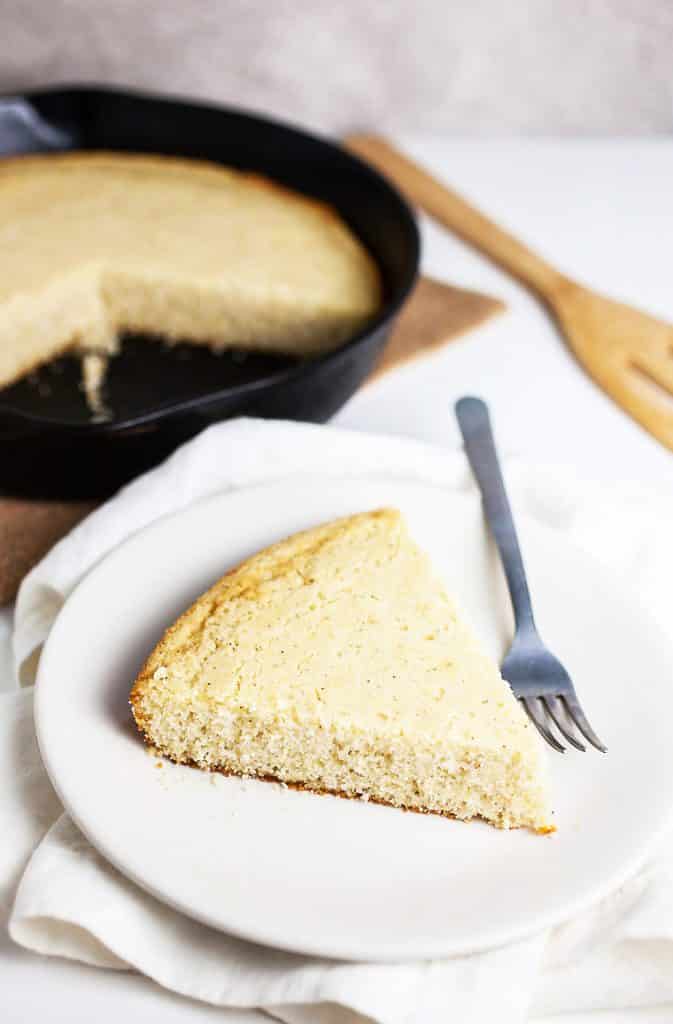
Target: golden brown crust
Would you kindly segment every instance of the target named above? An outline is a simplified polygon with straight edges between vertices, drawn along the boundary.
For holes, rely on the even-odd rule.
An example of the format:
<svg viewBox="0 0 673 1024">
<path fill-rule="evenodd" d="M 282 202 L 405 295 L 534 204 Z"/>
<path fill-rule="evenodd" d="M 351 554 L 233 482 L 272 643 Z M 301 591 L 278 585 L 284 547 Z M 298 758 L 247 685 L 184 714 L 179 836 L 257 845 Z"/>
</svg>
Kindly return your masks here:
<svg viewBox="0 0 673 1024">
<path fill-rule="evenodd" d="M 237 170 L 208 160 L 159 154 L 128 153 L 109 150 L 88 150 L 62 153 L 34 154 L 20 154 L 0 160 L 0 185 L 4 178 L 10 178 L 17 173 L 23 174 L 28 170 L 47 170 L 59 165 L 66 167 L 103 167 L 111 165 L 129 170 L 147 171 L 152 170 L 188 176 L 192 182 L 198 175 L 204 184 L 220 185 L 226 180 L 243 181 L 262 191 L 273 192 L 288 201 L 313 209 L 331 223 L 345 228 L 343 220 L 330 205 L 311 196 L 305 195 L 267 177 L 259 172 Z"/>
<path fill-rule="evenodd" d="M 166 660 L 170 660 L 181 646 L 178 639 L 186 631 L 185 642 L 218 605 L 245 593 L 249 595 L 262 581 L 299 567 L 308 557 L 312 556 L 326 543 L 357 520 L 400 522 L 400 513 L 394 509 L 380 509 L 343 518 L 297 533 L 274 544 L 245 560 L 239 565 L 230 570 L 197 599 L 166 631 L 144 664 L 135 681 L 130 694 L 130 701 L 135 720 L 142 732 L 142 715 L 140 704 L 145 686 L 151 681 L 155 671 Z"/>
</svg>

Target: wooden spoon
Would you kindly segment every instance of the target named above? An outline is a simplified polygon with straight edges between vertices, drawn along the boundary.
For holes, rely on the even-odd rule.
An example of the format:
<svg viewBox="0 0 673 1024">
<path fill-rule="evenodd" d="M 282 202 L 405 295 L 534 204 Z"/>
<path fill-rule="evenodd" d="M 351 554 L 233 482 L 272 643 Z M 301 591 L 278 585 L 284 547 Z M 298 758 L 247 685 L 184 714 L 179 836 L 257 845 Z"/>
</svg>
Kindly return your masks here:
<svg viewBox="0 0 673 1024">
<path fill-rule="evenodd" d="M 627 412 L 664 445 L 673 451 L 673 326 L 616 301 L 603 297 L 566 277 L 486 217 L 452 190 L 443 185 L 380 137 L 354 134 L 345 141 L 348 148 L 378 168 L 414 203 L 511 273 L 545 302 L 552 312 L 576 357 L 598 384 Z"/>
</svg>

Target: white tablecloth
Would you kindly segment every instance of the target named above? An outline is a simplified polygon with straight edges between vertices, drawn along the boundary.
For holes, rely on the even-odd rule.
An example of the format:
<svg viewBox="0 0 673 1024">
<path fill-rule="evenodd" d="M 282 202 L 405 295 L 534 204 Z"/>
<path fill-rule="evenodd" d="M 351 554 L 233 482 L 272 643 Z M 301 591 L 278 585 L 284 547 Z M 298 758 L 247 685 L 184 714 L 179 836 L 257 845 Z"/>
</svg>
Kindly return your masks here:
<svg viewBox="0 0 673 1024">
<path fill-rule="evenodd" d="M 456 283 L 490 290 L 510 301 L 511 312 L 423 363 L 412 366 L 359 393 L 336 420 L 355 429 L 371 429 L 451 443 L 457 438 L 449 409 L 454 398 L 467 391 L 483 393 L 493 407 L 503 447 L 537 461 L 567 462 L 595 479 L 640 481 L 673 493 L 673 458 L 626 418 L 590 384 L 568 354 L 543 311 L 510 280 L 456 240 L 430 225 L 424 225 L 426 270 Z M 673 232 L 673 143 L 666 141 L 498 142 L 488 143 L 406 139 L 414 152 L 565 269 L 590 283 L 673 320 L 673 300 L 669 273 Z M 239 1018 L 167 995 L 133 977 L 103 974 L 72 965 L 46 964 L 5 944 L 0 946 L 0 984 L 9 1022 L 47 1014 L 74 1022 L 89 1020 L 92 1005 L 106 1024 L 124 1015 L 130 1022 L 160 1013 L 164 1022 Z M 639 1021 L 670 1019 L 670 1009 L 639 1014 Z"/>
</svg>

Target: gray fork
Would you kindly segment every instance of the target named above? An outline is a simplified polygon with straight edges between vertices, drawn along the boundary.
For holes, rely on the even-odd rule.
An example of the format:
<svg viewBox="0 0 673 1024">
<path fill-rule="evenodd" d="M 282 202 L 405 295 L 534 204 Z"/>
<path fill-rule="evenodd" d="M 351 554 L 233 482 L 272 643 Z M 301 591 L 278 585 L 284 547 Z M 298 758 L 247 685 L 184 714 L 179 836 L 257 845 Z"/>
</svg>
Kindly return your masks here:
<svg viewBox="0 0 673 1024">
<path fill-rule="evenodd" d="M 456 403 L 456 414 L 464 442 L 466 453 L 480 490 L 486 517 L 499 551 L 513 607 L 516 628 L 512 644 L 502 664 L 502 673 L 544 739 L 557 751 L 564 752 L 565 748 L 558 740 L 551 727 L 552 722 L 567 742 L 580 751 L 585 751 L 585 746 L 577 736 L 577 731 L 599 751 L 606 752 L 606 748 L 591 727 L 579 703 L 572 681 L 562 664 L 544 645 L 537 631 L 522 557 L 496 450 L 487 405 L 480 399 L 466 396 Z"/>
</svg>

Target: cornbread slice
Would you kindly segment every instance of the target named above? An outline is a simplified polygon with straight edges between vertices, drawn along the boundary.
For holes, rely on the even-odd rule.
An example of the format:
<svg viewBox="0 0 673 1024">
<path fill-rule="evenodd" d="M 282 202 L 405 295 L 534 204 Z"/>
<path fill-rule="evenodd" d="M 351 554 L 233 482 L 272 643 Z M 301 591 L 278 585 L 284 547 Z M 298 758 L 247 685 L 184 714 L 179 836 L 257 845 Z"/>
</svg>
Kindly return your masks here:
<svg viewBox="0 0 673 1024">
<path fill-rule="evenodd" d="M 551 828 L 546 767 L 541 741 L 491 659 L 482 652 L 470 628 L 462 620 L 430 567 L 429 559 L 410 538 L 399 511 L 386 509 L 352 516 L 300 533 L 259 553 L 220 580 L 170 628 L 147 661 L 132 689 L 131 704 L 137 725 L 151 745 L 172 760 L 210 770 L 275 779 L 316 791 L 327 791 L 465 819 L 481 817 L 504 829 L 523 825 L 544 832 Z"/>
<path fill-rule="evenodd" d="M 115 352 L 119 332 L 130 331 L 224 348 L 246 348 L 304 356 L 328 351 L 347 340 L 373 316 L 382 301 L 379 273 L 371 257 L 333 209 L 262 178 L 204 162 L 108 152 L 22 157 L 0 161 L 0 388 L 44 362 L 74 346 L 99 352 Z"/>
</svg>

